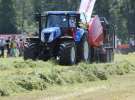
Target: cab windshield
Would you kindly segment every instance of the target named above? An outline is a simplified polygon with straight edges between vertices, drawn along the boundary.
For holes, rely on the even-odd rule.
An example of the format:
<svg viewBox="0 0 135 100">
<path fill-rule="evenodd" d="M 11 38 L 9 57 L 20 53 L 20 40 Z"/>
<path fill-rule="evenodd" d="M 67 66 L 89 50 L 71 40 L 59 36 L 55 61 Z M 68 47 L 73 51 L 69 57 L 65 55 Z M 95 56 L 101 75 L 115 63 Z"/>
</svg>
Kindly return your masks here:
<svg viewBox="0 0 135 100">
<path fill-rule="evenodd" d="M 67 16 L 63 15 L 48 15 L 47 20 L 47 25 L 48 29 L 50 27 L 68 27 L 68 20 Z"/>
</svg>

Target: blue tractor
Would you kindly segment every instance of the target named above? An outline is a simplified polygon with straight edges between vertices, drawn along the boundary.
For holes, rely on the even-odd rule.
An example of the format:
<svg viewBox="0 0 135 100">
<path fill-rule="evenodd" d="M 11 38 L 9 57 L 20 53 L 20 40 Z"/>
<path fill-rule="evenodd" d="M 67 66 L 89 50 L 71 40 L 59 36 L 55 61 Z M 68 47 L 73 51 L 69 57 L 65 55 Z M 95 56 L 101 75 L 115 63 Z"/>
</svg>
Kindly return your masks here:
<svg viewBox="0 0 135 100">
<path fill-rule="evenodd" d="M 91 50 L 88 42 L 87 35 L 88 31 L 84 28 L 85 26 L 86 25 L 82 25 L 81 22 L 86 23 L 87 23 L 85 20 L 85 16 L 75 11 L 49 11 L 42 14 L 36 14 L 36 21 L 38 21 L 39 25 L 39 36 L 34 38 L 27 38 L 28 45 L 25 47 L 24 54 L 24 58 L 25 60 L 30 59 L 35 60 L 39 59 L 41 60 L 45 60 L 45 61 L 53 57 L 54 58 L 61 64 L 64 65 L 72 65 L 77 63 L 78 62 L 83 61 L 87 62 L 90 61 L 91 57 Z"/>
</svg>

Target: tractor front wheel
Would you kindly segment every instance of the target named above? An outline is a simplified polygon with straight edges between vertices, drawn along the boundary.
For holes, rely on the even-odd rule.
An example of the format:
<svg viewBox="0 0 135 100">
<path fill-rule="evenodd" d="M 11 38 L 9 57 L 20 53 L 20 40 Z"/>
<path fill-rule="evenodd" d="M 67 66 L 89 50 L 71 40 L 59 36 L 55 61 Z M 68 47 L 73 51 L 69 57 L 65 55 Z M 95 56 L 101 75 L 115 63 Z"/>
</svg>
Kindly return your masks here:
<svg viewBox="0 0 135 100">
<path fill-rule="evenodd" d="M 72 65 L 76 64 L 76 47 L 75 42 L 71 41 L 66 41 L 68 42 L 64 42 L 60 44 L 59 52 L 58 56 L 59 60 L 59 63 L 62 65 Z"/>
<path fill-rule="evenodd" d="M 86 35 L 84 35 L 78 46 L 77 51 L 78 49 L 78 62 L 82 61 L 87 62 L 89 62 L 91 59 L 91 49 L 88 43 L 88 41 Z"/>
</svg>

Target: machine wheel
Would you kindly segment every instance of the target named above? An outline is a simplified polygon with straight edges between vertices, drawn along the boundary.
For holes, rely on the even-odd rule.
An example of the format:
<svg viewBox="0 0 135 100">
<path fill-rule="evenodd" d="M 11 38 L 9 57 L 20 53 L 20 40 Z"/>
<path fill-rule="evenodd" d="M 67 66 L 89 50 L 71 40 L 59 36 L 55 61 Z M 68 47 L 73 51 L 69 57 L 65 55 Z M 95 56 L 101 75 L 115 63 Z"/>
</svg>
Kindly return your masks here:
<svg viewBox="0 0 135 100">
<path fill-rule="evenodd" d="M 62 65 L 72 65 L 76 64 L 76 47 L 75 42 L 71 41 L 66 41 L 68 42 L 61 43 L 60 45 L 58 57 L 59 59 L 59 63 Z"/>
<path fill-rule="evenodd" d="M 38 56 L 37 58 L 40 60 L 46 61 L 50 59 L 51 57 L 51 55 L 49 51 L 47 51 L 41 50 L 41 51 Z"/>
<path fill-rule="evenodd" d="M 106 62 L 110 62 L 110 56 L 111 58 L 110 52 L 108 49 L 106 52 Z"/>
<path fill-rule="evenodd" d="M 84 35 L 81 41 L 78 46 L 77 51 L 78 49 L 78 62 L 82 61 L 87 62 L 89 62 L 91 59 L 91 48 L 89 46 L 86 35 Z"/>
<path fill-rule="evenodd" d="M 106 57 L 105 62 L 109 62 L 108 63 L 113 61 L 114 60 L 114 56 L 113 51 L 112 49 L 107 49 L 106 52 Z"/>
<path fill-rule="evenodd" d="M 31 60 L 36 60 L 37 56 L 37 53 L 36 46 L 32 45 L 32 46 L 25 47 L 24 52 L 24 60 L 33 59 Z"/>
<path fill-rule="evenodd" d="M 114 53 L 112 48 L 109 52 L 111 53 L 109 53 L 110 55 L 110 60 L 108 61 L 113 62 L 114 60 Z"/>
<path fill-rule="evenodd" d="M 100 54 L 100 62 L 107 63 L 112 62 L 114 60 L 114 56 L 113 49 L 106 49 L 105 51 L 101 51 Z"/>
</svg>

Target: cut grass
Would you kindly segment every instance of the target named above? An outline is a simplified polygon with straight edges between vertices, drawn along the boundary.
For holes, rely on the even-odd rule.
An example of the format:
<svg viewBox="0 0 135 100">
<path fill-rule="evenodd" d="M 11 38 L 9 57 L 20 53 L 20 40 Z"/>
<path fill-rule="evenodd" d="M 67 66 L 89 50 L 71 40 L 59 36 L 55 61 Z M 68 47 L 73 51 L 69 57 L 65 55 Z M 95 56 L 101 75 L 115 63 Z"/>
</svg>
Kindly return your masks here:
<svg viewBox="0 0 135 100">
<path fill-rule="evenodd" d="M 98 64 L 91 64 L 81 63 L 77 65 L 71 66 L 62 66 L 58 65 L 53 61 L 44 62 L 42 61 L 30 61 L 32 60 L 25 61 L 21 58 L 8 58 L 0 59 L 1 62 L 0 67 L 0 95 L 3 96 L 7 96 L 12 95 L 18 93 L 26 92 L 36 90 L 45 90 L 51 86 L 54 85 L 60 85 L 58 86 L 69 84 L 74 84 L 87 82 L 91 81 L 102 80 L 107 80 L 109 76 L 116 75 L 123 75 L 130 72 L 135 70 L 135 62 L 134 64 L 135 59 L 135 55 L 134 54 L 130 54 L 128 55 L 116 55 L 115 59 L 116 58 L 114 63 L 110 63 L 102 64 L 104 63 Z"/>
</svg>

